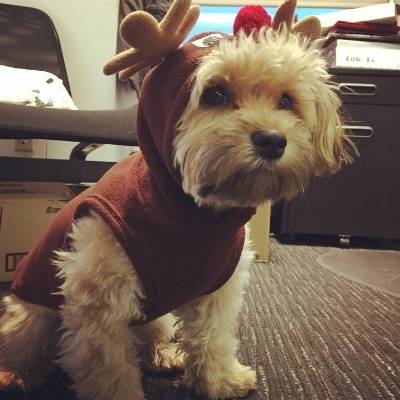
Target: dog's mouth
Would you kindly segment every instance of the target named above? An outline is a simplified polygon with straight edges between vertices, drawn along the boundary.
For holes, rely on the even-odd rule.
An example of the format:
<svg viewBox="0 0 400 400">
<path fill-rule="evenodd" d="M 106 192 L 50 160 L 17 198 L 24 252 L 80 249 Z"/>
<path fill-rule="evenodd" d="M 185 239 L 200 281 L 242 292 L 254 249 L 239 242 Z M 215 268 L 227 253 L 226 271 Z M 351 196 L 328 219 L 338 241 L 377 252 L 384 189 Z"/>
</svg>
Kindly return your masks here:
<svg viewBox="0 0 400 400">
<path fill-rule="evenodd" d="M 242 169 L 227 177 L 223 180 L 217 183 L 206 183 L 199 185 L 197 195 L 206 203 L 226 205 L 238 207 L 253 207 L 258 205 L 267 200 L 271 200 L 275 201 L 283 198 L 288 199 L 292 198 L 300 192 L 304 191 L 309 182 L 309 174 L 299 168 L 288 169 L 281 166 L 278 160 L 273 161 L 260 159 L 256 167 L 252 169 Z"/>
<path fill-rule="evenodd" d="M 203 198 L 205 198 L 212 194 L 216 193 L 218 192 L 217 185 L 213 184 L 206 184 L 202 186 L 201 186 L 199 190 L 199 195 Z"/>
<path fill-rule="evenodd" d="M 253 183 L 256 175 L 259 176 L 261 172 L 272 171 L 276 162 L 267 160 L 264 158 L 259 156 L 254 152 L 252 155 L 252 161 L 251 166 L 247 165 L 246 167 L 243 166 L 231 174 L 226 176 L 217 183 L 211 183 L 207 182 L 200 186 L 198 193 L 201 197 L 205 198 L 212 195 L 224 194 L 233 197 L 240 191 L 240 183 L 244 184 L 248 187 L 248 181 L 253 180 Z"/>
<path fill-rule="evenodd" d="M 237 206 L 245 207 L 254 206 L 263 201 L 269 198 L 275 198 L 280 196 L 281 189 L 278 188 L 281 186 L 277 178 L 270 174 L 269 182 L 274 184 L 265 184 L 266 173 L 265 168 L 262 172 L 258 169 L 251 171 L 239 171 L 218 183 L 206 183 L 199 188 L 198 195 L 205 200 L 212 199 L 217 199 L 223 202 L 233 203 Z"/>
</svg>

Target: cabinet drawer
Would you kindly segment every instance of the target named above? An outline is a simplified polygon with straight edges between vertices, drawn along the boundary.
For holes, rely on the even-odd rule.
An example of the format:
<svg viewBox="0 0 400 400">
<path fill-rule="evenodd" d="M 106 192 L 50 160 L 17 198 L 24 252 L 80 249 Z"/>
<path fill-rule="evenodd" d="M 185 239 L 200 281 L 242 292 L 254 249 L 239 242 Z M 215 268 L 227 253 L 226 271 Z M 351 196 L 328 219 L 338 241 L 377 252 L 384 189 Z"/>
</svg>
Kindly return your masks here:
<svg viewBox="0 0 400 400">
<path fill-rule="evenodd" d="M 344 104 L 368 104 L 391 105 L 400 105 L 400 75 L 396 76 L 373 76 L 351 75 L 336 75 L 333 80 L 338 84 L 339 94 Z"/>
<path fill-rule="evenodd" d="M 400 106 L 381 106 L 357 104 L 343 104 L 341 108 L 342 126 L 345 130 L 346 134 L 359 146 L 371 139 L 377 134 L 377 129 L 385 129 L 385 119 L 387 115 L 385 111 L 386 107 L 390 107 L 393 111 L 397 110 L 400 114 Z"/>
<path fill-rule="evenodd" d="M 359 170 L 360 176 L 364 172 L 369 171 L 369 176 L 382 174 L 385 171 L 386 177 L 391 176 L 391 181 L 400 195 L 400 185 L 398 184 L 400 175 L 400 125 L 398 116 L 400 115 L 400 106 L 386 105 L 388 106 L 382 106 L 355 104 L 348 104 L 343 106 L 347 118 L 344 124 L 347 134 L 351 137 L 360 153 L 360 157 L 356 158 L 349 169 Z M 389 182 L 379 182 L 379 185 L 385 185 Z"/>
<path fill-rule="evenodd" d="M 399 158 L 394 160 L 395 164 L 399 164 L 400 160 L 400 153 L 397 147 L 400 144 L 400 125 L 398 121 L 398 115 L 400 115 L 400 105 L 389 105 L 381 106 L 362 104 L 343 104 L 341 108 L 342 122 L 342 127 L 344 127 L 347 134 L 359 145 L 363 145 L 371 139 L 376 140 L 375 136 L 379 135 L 387 138 L 383 143 L 383 139 L 377 140 L 377 145 L 389 153 L 387 155 L 389 158 L 394 152 Z M 388 141 L 397 146 L 392 149 L 385 146 Z"/>
<path fill-rule="evenodd" d="M 344 167 L 338 174 L 332 177 L 314 178 L 308 191 L 303 195 L 289 203 L 287 221 L 287 233 L 301 233 L 379 237 L 400 239 L 400 186 L 399 182 L 400 172 L 400 127 L 399 122 L 400 106 L 347 105 L 353 119 L 348 125 L 355 124 L 369 126 L 374 132 L 368 137 L 360 137 L 355 140 L 361 156 L 356 159 L 352 165 Z"/>
</svg>

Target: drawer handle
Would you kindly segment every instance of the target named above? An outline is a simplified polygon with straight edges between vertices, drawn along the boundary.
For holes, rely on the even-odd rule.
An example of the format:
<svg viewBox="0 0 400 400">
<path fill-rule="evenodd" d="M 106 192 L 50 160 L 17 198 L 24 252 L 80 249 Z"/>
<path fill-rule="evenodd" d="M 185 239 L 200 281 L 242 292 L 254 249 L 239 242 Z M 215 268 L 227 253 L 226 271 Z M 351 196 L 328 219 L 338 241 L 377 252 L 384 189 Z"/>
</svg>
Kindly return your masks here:
<svg viewBox="0 0 400 400">
<path fill-rule="evenodd" d="M 368 138 L 372 137 L 374 133 L 374 129 L 372 127 L 368 126 L 361 126 L 347 125 L 343 125 L 342 127 L 346 132 L 349 137 L 360 138 Z"/>
<path fill-rule="evenodd" d="M 358 96 L 373 96 L 377 93 L 378 87 L 374 84 L 352 83 L 340 83 L 338 86 L 339 90 L 343 95 Z"/>
</svg>

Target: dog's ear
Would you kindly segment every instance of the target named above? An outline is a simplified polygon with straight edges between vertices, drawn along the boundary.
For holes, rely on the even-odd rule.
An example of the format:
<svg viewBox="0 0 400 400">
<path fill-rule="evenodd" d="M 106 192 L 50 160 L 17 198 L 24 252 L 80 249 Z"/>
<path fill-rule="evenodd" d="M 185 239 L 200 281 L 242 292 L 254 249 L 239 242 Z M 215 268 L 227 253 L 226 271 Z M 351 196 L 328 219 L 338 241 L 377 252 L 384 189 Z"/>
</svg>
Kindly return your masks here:
<svg viewBox="0 0 400 400">
<path fill-rule="evenodd" d="M 340 101 L 333 89 L 324 84 L 325 87 L 320 87 L 316 94 L 316 122 L 313 133 L 314 163 L 314 170 L 315 175 L 320 176 L 331 175 L 337 172 L 341 168 L 342 164 L 349 164 L 353 161 L 351 153 L 357 154 L 357 151 L 342 126 L 341 118 L 339 113 Z"/>
</svg>

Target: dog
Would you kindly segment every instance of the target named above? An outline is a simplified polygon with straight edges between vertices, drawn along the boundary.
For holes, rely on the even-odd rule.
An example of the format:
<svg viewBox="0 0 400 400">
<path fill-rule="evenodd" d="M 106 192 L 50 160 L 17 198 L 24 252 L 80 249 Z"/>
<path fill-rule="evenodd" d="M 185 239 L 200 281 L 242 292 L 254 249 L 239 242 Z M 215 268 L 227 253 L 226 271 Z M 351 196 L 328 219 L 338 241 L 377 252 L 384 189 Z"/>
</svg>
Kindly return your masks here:
<svg viewBox="0 0 400 400">
<path fill-rule="evenodd" d="M 292 26 L 295 1 L 287 0 L 277 13 L 273 28 L 265 27 L 247 34 L 242 29 L 235 37 L 216 34 L 201 35 L 178 48 L 177 44 L 147 75 L 139 102 L 138 133 L 141 151 L 118 164 L 104 179 L 60 212 L 60 216 L 18 270 L 11 294 L 4 298 L 4 311 L 0 321 L 0 383 L 2 390 L 20 389 L 29 391 L 43 384 L 58 364 L 70 375 L 78 399 L 99 400 L 144 400 L 141 378 L 141 368 L 183 368 L 182 384 L 212 399 L 243 396 L 256 387 L 256 372 L 237 361 L 237 343 L 234 332 L 248 282 L 253 254 L 250 242 L 244 238 L 243 226 L 254 212 L 254 208 L 267 200 L 290 199 L 307 188 L 310 177 L 335 173 L 350 159 L 339 115 L 340 103 L 317 44 Z M 183 36 L 194 23 L 198 10 L 185 0 L 176 0 L 168 18 L 183 17 L 184 25 L 179 31 Z M 138 52 L 129 52 L 117 58 L 106 72 L 113 73 L 118 69 L 123 79 L 135 72 Z M 35 260 L 45 263 L 53 275 L 49 279 Z M 169 30 L 171 24 L 161 22 L 161 29 Z M 133 222 L 129 226 L 121 220 L 121 215 Z M 127 195 L 131 184 L 135 197 Z M 157 266 L 147 263 L 148 259 L 157 261 Z M 149 264 L 152 277 L 143 266 Z M 155 64 L 153 55 L 147 61 Z M 123 25 L 121 32 L 129 36 Z"/>
</svg>

